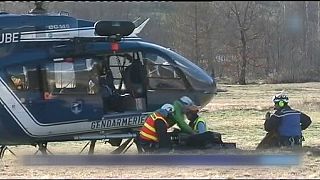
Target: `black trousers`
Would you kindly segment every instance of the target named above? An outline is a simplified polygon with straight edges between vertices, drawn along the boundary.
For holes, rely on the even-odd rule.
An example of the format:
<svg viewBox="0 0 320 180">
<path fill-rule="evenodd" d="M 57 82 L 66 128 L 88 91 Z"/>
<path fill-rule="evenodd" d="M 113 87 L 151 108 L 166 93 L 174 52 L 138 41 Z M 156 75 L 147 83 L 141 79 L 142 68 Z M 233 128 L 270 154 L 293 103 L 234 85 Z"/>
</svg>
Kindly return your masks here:
<svg viewBox="0 0 320 180">
<path fill-rule="evenodd" d="M 186 145 L 192 147 L 202 148 L 206 146 L 207 145 L 212 144 L 210 145 L 219 144 L 223 144 L 221 137 L 221 134 L 219 133 L 208 131 L 203 133 L 192 135 L 186 140 Z"/>
<path fill-rule="evenodd" d="M 145 140 L 141 138 L 139 138 L 139 143 L 141 146 L 144 152 L 149 153 L 155 152 L 159 147 L 159 144 L 155 142 Z"/>
<path fill-rule="evenodd" d="M 167 147 L 161 147 L 160 148 L 159 143 L 150 141 L 147 141 L 143 139 L 139 138 L 139 142 L 141 147 L 142 147 L 144 153 L 166 153 L 170 152 L 171 148 Z"/>
<path fill-rule="evenodd" d="M 302 145 L 302 141 L 304 140 L 303 136 L 295 136 L 291 137 L 285 136 L 280 136 L 276 133 L 272 132 L 270 134 L 270 132 L 266 134 L 266 135 L 258 145 L 256 149 L 264 149 L 271 148 L 290 147 L 301 147 Z"/>
</svg>

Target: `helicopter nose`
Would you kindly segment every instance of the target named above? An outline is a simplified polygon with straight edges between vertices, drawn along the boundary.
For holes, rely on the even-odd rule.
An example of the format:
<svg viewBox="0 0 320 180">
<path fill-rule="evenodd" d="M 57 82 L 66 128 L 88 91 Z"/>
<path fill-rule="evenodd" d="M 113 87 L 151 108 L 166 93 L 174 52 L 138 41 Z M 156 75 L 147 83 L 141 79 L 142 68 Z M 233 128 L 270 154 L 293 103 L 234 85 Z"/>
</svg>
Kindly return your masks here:
<svg viewBox="0 0 320 180">
<path fill-rule="evenodd" d="M 211 78 L 209 78 L 204 82 L 203 80 L 202 83 L 206 85 L 203 85 L 204 90 L 202 94 L 199 99 L 201 106 L 205 106 L 206 105 L 213 99 L 214 95 L 218 94 L 217 93 L 217 88 L 215 79 L 210 77 Z"/>
<path fill-rule="evenodd" d="M 204 92 L 206 94 L 216 94 L 217 91 L 216 82 L 214 78 L 210 78 L 209 80 L 208 78 L 206 85 L 207 83 L 207 86 Z"/>
<path fill-rule="evenodd" d="M 194 89 L 197 89 L 201 91 L 205 94 L 216 94 L 217 89 L 216 85 L 216 81 L 214 77 L 209 76 L 206 72 L 202 71 L 203 72 L 198 71 L 197 73 L 199 73 L 194 77 L 198 77 L 194 80 L 198 82 L 191 82 L 192 85 Z"/>
</svg>

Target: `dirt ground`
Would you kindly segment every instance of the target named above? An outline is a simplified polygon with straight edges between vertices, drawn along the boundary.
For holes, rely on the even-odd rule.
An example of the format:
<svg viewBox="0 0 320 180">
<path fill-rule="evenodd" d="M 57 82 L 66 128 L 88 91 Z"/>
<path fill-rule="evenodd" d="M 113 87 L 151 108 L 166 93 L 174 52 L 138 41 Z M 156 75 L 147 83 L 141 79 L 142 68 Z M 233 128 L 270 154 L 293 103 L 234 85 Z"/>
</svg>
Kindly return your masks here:
<svg viewBox="0 0 320 180">
<path fill-rule="evenodd" d="M 230 179 L 237 178 L 261 178 L 265 179 L 274 178 L 320 178 L 320 172 L 319 170 L 320 164 L 319 152 L 312 152 L 310 151 L 303 156 L 302 164 L 294 166 L 213 166 L 190 166 L 186 165 L 172 166 L 159 166 L 155 165 L 149 166 L 144 166 L 140 165 L 136 166 L 123 166 L 119 165 L 113 166 L 88 166 L 84 165 L 78 166 L 23 166 L 18 159 L 9 155 L 2 160 L 1 165 L 0 177 L 5 179 L 20 178 L 26 179 L 27 178 L 37 179 L 60 178 L 70 178 L 74 179 L 85 178 L 121 178 L 125 179 L 138 178 L 207 178 L 205 179 L 224 178 Z"/>
<path fill-rule="evenodd" d="M 85 178 L 121 178 L 125 179 L 138 178 L 180 178 L 178 179 L 187 178 L 207 178 L 205 179 L 224 178 L 230 179 L 237 178 L 261 178 L 265 179 L 274 178 L 320 178 L 320 173 L 319 169 L 320 165 L 320 158 L 318 158 L 319 154 L 309 152 L 304 155 L 303 158 L 302 164 L 295 166 L 261 166 L 257 167 L 253 166 L 190 166 L 186 165 L 172 166 L 159 166 L 155 165 L 149 166 L 141 166 L 143 165 L 135 166 L 119 166 L 121 165 L 113 166 L 43 166 L 39 167 L 35 166 L 24 166 L 17 161 L 17 159 L 7 157 L 2 160 L 0 177 L 5 179 L 18 178 L 48 179 L 49 178 L 70 178 L 74 179 Z"/>
</svg>

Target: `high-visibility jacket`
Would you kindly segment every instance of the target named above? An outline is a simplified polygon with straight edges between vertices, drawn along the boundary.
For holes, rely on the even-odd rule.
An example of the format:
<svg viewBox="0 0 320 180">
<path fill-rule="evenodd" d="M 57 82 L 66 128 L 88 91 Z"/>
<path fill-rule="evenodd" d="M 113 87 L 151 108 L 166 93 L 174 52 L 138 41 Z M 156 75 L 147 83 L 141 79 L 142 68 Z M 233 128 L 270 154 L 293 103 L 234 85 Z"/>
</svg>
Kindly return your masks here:
<svg viewBox="0 0 320 180">
<path fill-rule="evenodd" d="M 194 124 L 193 129 L 195 132 L 199 133 L 198 130 L 198 123 L 200 122 L 204 123 L 206 129 L 204 130 L 207 131 L 207 129 L 206 122 L 200 117 L 199 117 L 195 120 Z"/>
<path fill-rule="evenodd" d="M 164 117 L 163 117 L 158 113 L 157 112 L 150 114 L 146 119 L 146 120 L 143 126 L 140 130 L 140 137 L 145 140 L 150 141 L 159 142 L 158 137 L 158 135 L 155 129 L 155 120 L 160 120 L 164 121 L 168 129 L 169 127 L 169 126 L 167 122 Z"/>
</svg>

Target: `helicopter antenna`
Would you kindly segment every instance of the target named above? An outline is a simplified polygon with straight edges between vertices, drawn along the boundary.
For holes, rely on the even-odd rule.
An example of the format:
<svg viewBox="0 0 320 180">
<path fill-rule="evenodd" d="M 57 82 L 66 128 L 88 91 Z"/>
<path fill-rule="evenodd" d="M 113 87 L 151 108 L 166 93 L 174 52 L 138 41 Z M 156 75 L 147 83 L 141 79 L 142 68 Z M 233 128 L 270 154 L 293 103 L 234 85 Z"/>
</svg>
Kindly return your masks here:
<svg viewBox="0 0 320 180">
<path fill-rule="evenodd" d="M 128 36 L 130 37 L 138 37 L 137 34 L 139 34 L 148 22 L 150 19 L 151 18 L 147 18 L 146 20 L 142 22 L 139 26 L 135 28 L 133 32 Z"/>
<path fill-rule="evenodd" d="M 132 22 L 135 23 L 142 18 L 140 17 L 137 18 L 137 19 Z"/>
<path fill-rule="evenodd" d="M 34 2 L 35 8 L 33 9 L 31 9 L 29 13 L 32 14 L 43 14 L 47 13 L 47 10 L 43 8 L 43 3 L 45 2 L 41 1 L 36 1 Z"/>
</svg>

